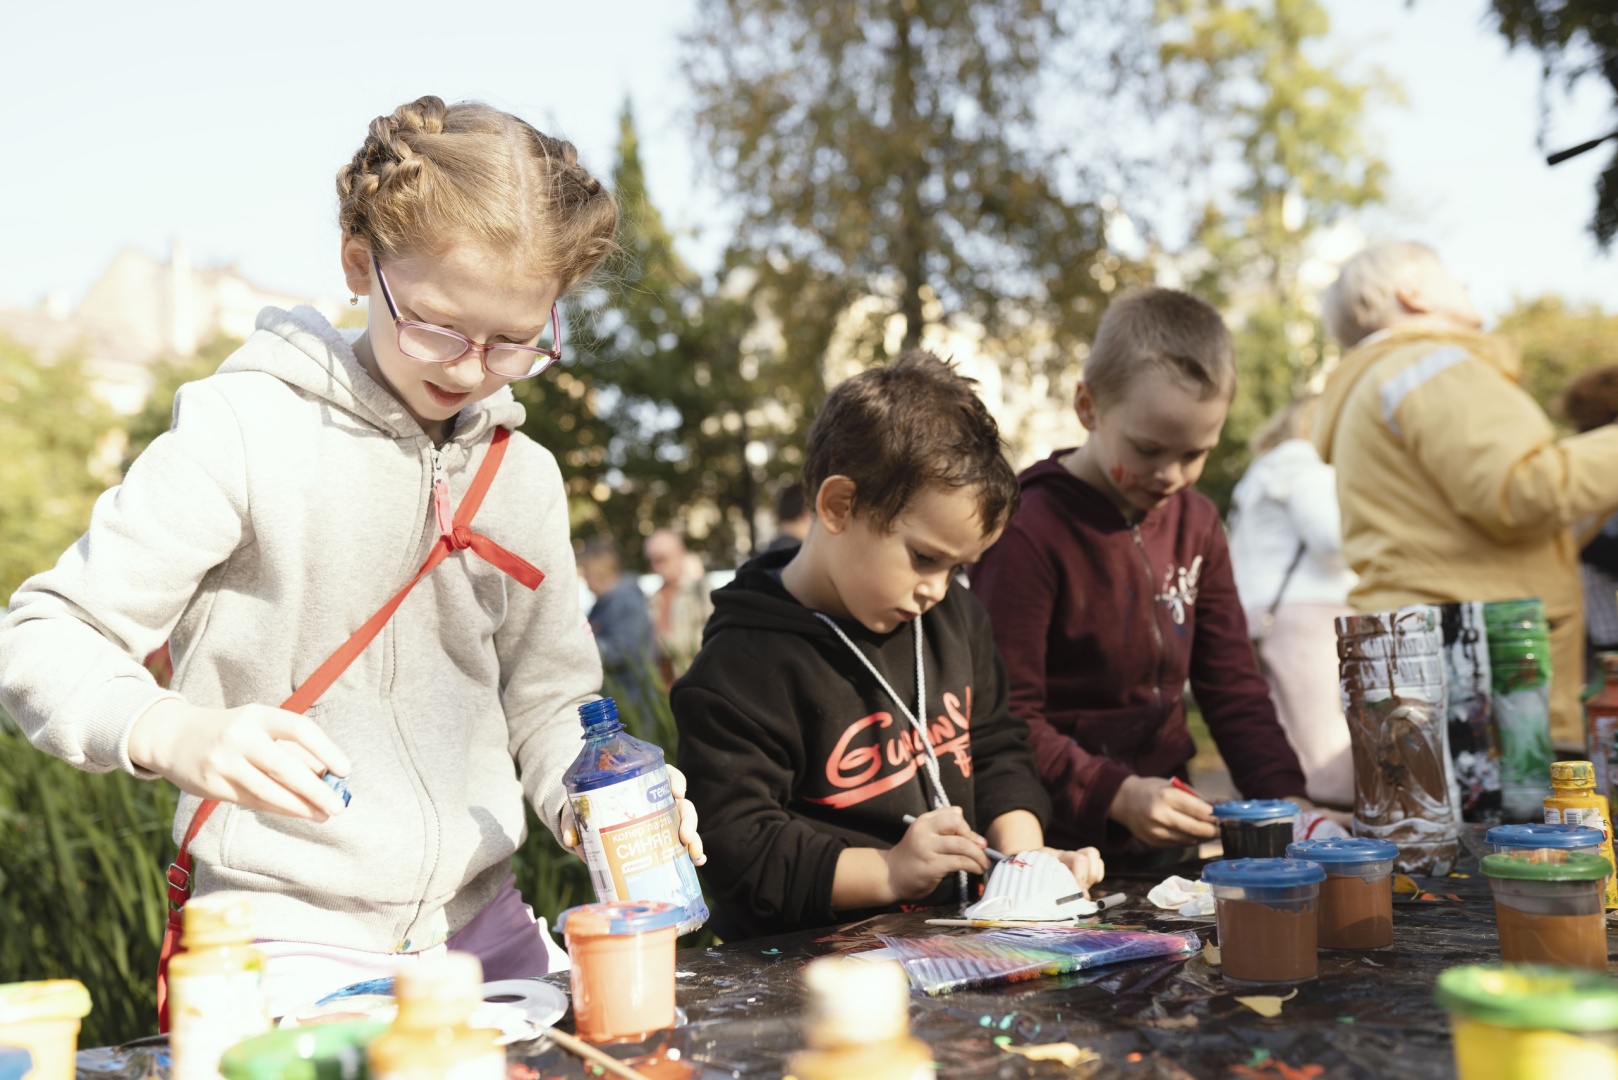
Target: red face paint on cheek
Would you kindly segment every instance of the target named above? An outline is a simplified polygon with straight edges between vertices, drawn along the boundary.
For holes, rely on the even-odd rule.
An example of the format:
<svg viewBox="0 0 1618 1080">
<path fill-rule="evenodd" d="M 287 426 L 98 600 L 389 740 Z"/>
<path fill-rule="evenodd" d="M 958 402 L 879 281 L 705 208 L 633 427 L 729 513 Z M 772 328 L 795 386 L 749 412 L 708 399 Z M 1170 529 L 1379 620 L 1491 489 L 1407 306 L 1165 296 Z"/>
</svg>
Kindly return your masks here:
<svg viewBox="0 0 1618 1080">
<path fill-rule="evenodd" d="M 1110 473 L 1111 478 L 1115 484 L 1120 486 L 1124 485 L 1127 474 L 1123 467 L 1115 464 L 1111 467 Z"/>
</svg>

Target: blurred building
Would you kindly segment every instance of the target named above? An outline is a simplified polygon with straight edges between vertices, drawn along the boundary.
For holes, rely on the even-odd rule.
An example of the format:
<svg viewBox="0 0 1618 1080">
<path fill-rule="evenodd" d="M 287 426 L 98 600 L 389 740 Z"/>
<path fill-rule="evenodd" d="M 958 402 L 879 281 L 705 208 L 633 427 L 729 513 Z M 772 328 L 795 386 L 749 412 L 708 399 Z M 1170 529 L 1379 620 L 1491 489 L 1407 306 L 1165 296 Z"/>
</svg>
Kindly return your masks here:
<svg viewBox="0 0 1618 1080">
<path fill-rule="evenodd" d="M 219 336 L 246 338 L 253 330 L 258 311 L 269 305 L 287 308 L 306 302 L 335 321 L 338 306 L 265 289 L 247 280 L 234 266 L 195 267 L 183 242 L 175 238 L 166 261 L 134 248 L 120 250 L 75 308 L 59 295 L 48 296 L 36 309 L 0 307 L 0 333 L 47 360 L 77 352 L 96 393 L 120 414 L 138 412 L 152 387 L 152 366 L 161 359 L 191 357 L 200 345 Z"/>
</svg>

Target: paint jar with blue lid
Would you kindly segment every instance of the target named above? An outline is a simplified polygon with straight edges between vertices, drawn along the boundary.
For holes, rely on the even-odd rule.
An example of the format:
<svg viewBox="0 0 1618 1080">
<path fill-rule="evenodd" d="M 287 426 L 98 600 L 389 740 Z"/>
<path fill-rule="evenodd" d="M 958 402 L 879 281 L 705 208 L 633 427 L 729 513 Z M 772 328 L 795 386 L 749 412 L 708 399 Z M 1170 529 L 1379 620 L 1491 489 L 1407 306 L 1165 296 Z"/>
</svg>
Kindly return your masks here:
<svg viewBox="0 0 1618 1080">
<path fill-rule="evenodd" d="M 570 978 L 575 1029 L 580 1037 L 596 1043 L 639 1039 L 656 1030 L 672 1027 L 675 1022 L 675 943 L 683 912 L 677 905 L 659 901 L 612 901 L 579 906 L 565 910 L 556 924 L 565 937 L 571 961 Z"/>
<path fill-rule="evenodd" d="M 1485 835 L 1485 842 L 1494 854 L 1517 850 L 1553 850 L 1586 852 L 1597 857 L 1603 857 L 1601 850 L 1604 834 L 1600 829 L 1582 825 L 1531 823 L 1500 825 L 1490 828 Z"/>
<path fill-rule="evenodd" d="M 1252 858 L 1211 862 L 1204 868 L 1202 880 L 1209 885 L 1216 901 L 1216 918 L 1224 976 L 1228 982 L 1253 985 L 1289 984 L 1314 979 L 1318 972 L 1318 896 L 1327 872 L 1318 863 L 1286 858 Z"/>
<path fill-rule="evenodd" d="M 1287 856 L 1320 864 L 1327 875 L 1320 887 L 1318 914 L 1318 943 L 1321 948 L 1358 950 L 1385 948 L 1393 944 L 1392 919 L 1392 871 L 1399 848 L 1389 841 L 1366 837 L 1344 837 L 1299 841 L 1288 846 Z"/>
<path fill-rule="evenodd" d="M 1214 805 L 1212 811 L 1219 824 L 1224 857 L 1229 860 L 1285 857 L 1287 845 L 1292 842 L 1300 808 L 1293 802 L 1277 799 L 1225 801 Z"/>
</svg>

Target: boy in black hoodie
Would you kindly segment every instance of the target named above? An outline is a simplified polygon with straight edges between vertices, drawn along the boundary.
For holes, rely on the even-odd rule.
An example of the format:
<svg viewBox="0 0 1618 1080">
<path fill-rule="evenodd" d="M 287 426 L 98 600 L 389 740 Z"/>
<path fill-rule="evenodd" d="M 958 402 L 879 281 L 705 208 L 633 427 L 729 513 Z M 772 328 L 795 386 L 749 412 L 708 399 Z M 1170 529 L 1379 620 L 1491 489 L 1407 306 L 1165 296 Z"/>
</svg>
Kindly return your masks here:
<svg viewBox="0 0 1618 1080">
<path fill-rule="evenodd" d="M 716 593 L 702 651 L 670 695 L 680 731 L 679 762 L 702 818 L 715 932 L 728 941 L 854 920 L 902 905 L 957 902 L 963 875 L 987 870 L 986 845 L 1011 854 L 1042 847 L 1049 804 L 1029 749 L 1027 727 L 1009 712 L 1005 676 L 984 610 L 968 592 L 948 587 L 958 567 L 972 563 L 998 536 L 1019 498 L 1015 476 L 1002 454 L 998 429 L 966 379 L 930 353 L 912 352 L 835 387 L 808 435 L 804 479 L 816 516 L 801 549 L 765 554 L 744 566 L 733 583 Z M 1073 872 L 1079 890 L 1101 879 L 1100 857 L 1088 850 L 1055 853 Z"/>
</svg>

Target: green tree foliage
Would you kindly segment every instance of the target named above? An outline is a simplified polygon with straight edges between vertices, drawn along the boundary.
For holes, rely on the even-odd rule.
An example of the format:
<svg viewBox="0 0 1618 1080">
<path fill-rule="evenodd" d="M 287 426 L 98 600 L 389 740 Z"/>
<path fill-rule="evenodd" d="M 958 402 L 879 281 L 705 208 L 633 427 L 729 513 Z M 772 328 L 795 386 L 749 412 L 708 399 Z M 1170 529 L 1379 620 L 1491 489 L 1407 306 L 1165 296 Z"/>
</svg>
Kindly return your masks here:
<svg viewBox="0 0 1618 1080">
<path fill-rule="evenodd" d="M 992 342 L 1012 340 L 1035 324 L 1067 354 L 1092 333 L 1107 292 L 1137 273 L 1106 250 L 1105 216 L 1098 204 L 1117 162 L 1094 145 L 1101 132 L 1128 125 L 1131 113 L 1120 83 L 1128 69 L 1127 50 L 1149 24 L 1144 5 L 1123 0 L 832 0 L 726 0 L 699 6 L 697 27 L 688 38 L 686 69 L 696 99 L 697 121 L 725 190 L 739 211 L 738 249 L 759 272 L 787 327 L 788 349 L 824 347 L 826 332 L 856 297 L 888 297 L 903 322 L 902 348 L 917 345 L 929 321 L 960 319 L 985 328 Z M 853 326 L 855 354 L 875 359 L 886 353 L 884 316 Z M 1085 113 L 1090 110 L 1081 135 L 1061 131 L 1057 123 Z M 1092 80 L 1087 95 L 1079 71 Z"/>
<path fill-rule="evenodd" d="M 95 499 L 116 475 L 116 445 L 108 443 L 115 426 L 108 410 L 90 392 L 82 365 L 72 356 L 44 363 L 22 347 L 0 337 L 0 605 L 29 576 L 51 566 L 85 529 Z"/>
<path fill-rule="evenodd" d="M 1311 298 L 1300 287 L 1299 274 L 1316 236 L 1351 212 L 1382 199 L 1387 168 L 1368 143 L 1364 117 L 1375 98 L 1394 92 L 1382 74 L 1351 78 L 1345 58 L 1324 52 L 1331 24 L 1321 0 L 1163 0 L 1158 9 L 1165 33 L 1161 51 L 1170 86 L 1198 115 L 1209 175 L 1236 179 L 1208 200 L 1193 244 L 1202 254 L 1187 284 L 1226 311 L 1236 338 L 1239 393 L 1200 487 L 1223 508 L 1249 461 L 1245 443 L 1264 420 L 1307 386 L 1325 361 L 1324 338 Z"/>
<path fill-rule="evenodd" d="M 793 436 L 821 392 L 814 364 L 791 363 L 778 335 L 759 329 L 758 298 L 744 273 L 729 274 L 722 285 L 705 281 L 685 264 L 647 191 L 634 120 L 626 106 L 612 182 L 623 213 L 620 256 L 607 265 L 604 284 L 571 314 L 568 351 L 557 373 L 517 384 L 517 394 L 529 411 L 525 430 L 557 455 L 566 481 L 577 535 L 605 534 L 615 538 L 636 557 L 640 537 L 661 524 L 680 523 L 716 565 L 733 565 L 737 556 L 755 547 L 751 521 L 782 475 L 802 464 Z"/>
<path fill-rule="evenodd" d="M 158 361 L 152 368 L 153 385 L 140 412 L 129 418 L 125 425 L 127 444 L 124 456 L 124 469 L 160 435 L 168 431 L 171 424 L 174 399 L 179 388 L 186 383 L 202 379 L 214 373 L 228 356 L 242 344 L 241 340 L 220 334 L 202 346 L 194 356 L 186 358 L 170 358 Z"/>
<path fill-rule="evenodd" d="M 1613 91 L 1614 105 L 1618 107 L 1618 9 L 1611 0 L 1491 0 L 1490 11 L 1500 33 L 1513 47 L 1524 45 L 1540 53 L 1545 82 L 1560 80 L 1570 86 L 1588 77 L 1600 78 L 1604 74 Z M 1614 149 L 1607 165 L 1597 180 L 1597 202 L 1590 228 L 1603 248 L 1608 247 L 1618 232 L 1618 149 Z M 1606 135 L 1607 131 L 1591 132 L 1591 138 Z"/>
<path fill-rule="evenodd" d="M 1618 363 L 1618 312 L 1609 312 L 1594 304 L 1575 305 L 1554 294 L 1520 301 L 1498 321 L 1497 331 L 1515 340 L 1523 352 L 1525 387 L 1553 417 L 1559 417 L 1559 397 L 1573 378 L 1591 367 Z"/>
</svg>

